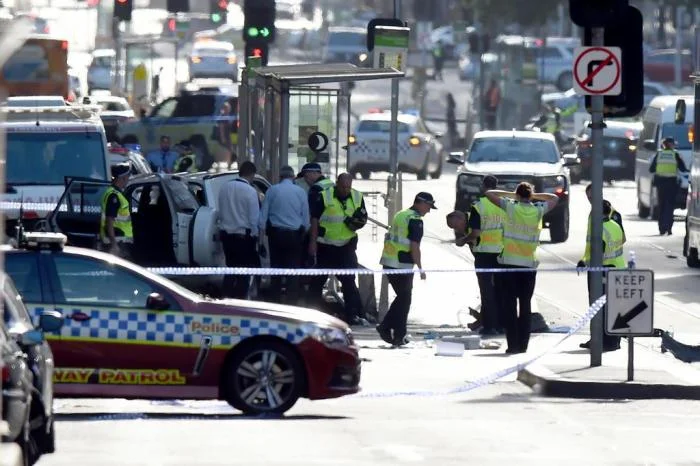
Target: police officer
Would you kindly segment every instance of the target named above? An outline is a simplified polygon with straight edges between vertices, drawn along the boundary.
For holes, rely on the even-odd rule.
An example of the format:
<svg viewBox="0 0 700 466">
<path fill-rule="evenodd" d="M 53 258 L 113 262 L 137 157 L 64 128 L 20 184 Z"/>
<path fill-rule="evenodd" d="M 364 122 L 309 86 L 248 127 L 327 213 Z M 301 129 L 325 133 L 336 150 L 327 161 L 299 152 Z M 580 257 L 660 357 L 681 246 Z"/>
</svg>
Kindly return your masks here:
<svg viewBox="0 0 700 466">
<path fill-rule="evenodd" d="M 535 193 L 532 184 L 521 182 L 514 193 L 506 191 L 490 190 L 485 193 L 488 199 L 505 211 L 505 219 L 503 231 L 503 249 L 498 259 L 499 264 L 506 269 L 526 268 L 536 269 L 538 262 L 536 255 L 544 214 L 555 207 L 560 199 L 552 193 Z M 531 319 L 531 301 L 536 282 L 536 270 L 519 272 L 506 272 L 500 274 L 499 283 L 502 295 L 503 316 L 508 346 L 506 354 L 526 353 L 529 342 Z M 544 204 L 535 202 L 541 200 Z"/>
<path fill-rule="evenodd" d="M 658 204 L 659 212 L 658 219 L 659 235 L 667 234 L 672 235 L 673 218 L 678 190 L 678 182 L 679 172 L 684 173 L 688 171 L 684 162 L 677 151 L 674 150 L 675 142 L 672 137 L 668 137 L 663 140 L 662 146 L 662 150 L 658 151 L 652 159 L 649 171 L 654 174 L 653 183 L 656 188 L 658 196 Z"/>
<path fill-rule="evenodd" d="M 190 142 L 185 140 L 177 144 L 180 154 L 174 165 L 174 173 L 180 173 L 185 172 L 194 173 L 198 171 L 196 160 L 196 156 L 192 150 Z"/>
<path fill-rule="evenodd" d="M 313 198 L 310 211 L 311 221 L 308 254 L 319 268 L 356 269 L 358 265 L 356 251 L 358 240 L 357 231 L 366 225 L 367 213 L 362 193 L 352 188 L 352 176 L 345 172 L 338 176 L 335 186 L 325 189 L 320 196 Z M 345 303 L 345 318 L 348 323 L 356 324 L 361 322 L 358 315 L 361 310 L 361 298 L 353 275 L 341 275 L 337 277 L 341 284 Z M 322 300 L 322 290 L 327 277 L 320 277 L 311 282 L 309 293 L 317 299 Z"/>
<path fill-rule="evenodd" d="M 386 269 L 411 269 L 415 266 L 422 270 L 420 243 L 423 235 L 423 217 L 432 209 L 437 209 L 432 195 L 426 192 L 416 194 L 412 207 L 398 212 L 394 217 L 390 228 L 385 238 L 384 247 L 380 262 Z M 401 346 L 407 344 L 407 319 L 411 304 L 414 273 L 403 273 L 401 274 L 388 274 L 387 277 L 396 295 L 384 319 L 376 328 L 381 338 L 385 341 L 395 346 Z M 420 276 L 423 281 L 426 277 L 425 273 L 421 271 Z"/>
<path fill-rule="evenodd" d="M 472 207 L 469 217 L 469 233 L 466 239 L 470 246 L 475 259 L 475 267 L 491 269 L 499 267 L 498 258 L 503 248 L 503 224 L 506 216 L 502 208 L 495 204 L 482 194 L 487 191 L 496 188 L 498 182 L 496 177 L 489 175 L 483 178 L 481 189 L 482 196 Z M 481 313 L 483 326 L 480 332 L 483 335 L 498 335 L 501 331 L 501 309 L 496 288 L 496 274 L 491 271 L 477 274 L 481 298 Z"/>
<path fill-rule="evenodd" d="M 334 185 L 333 181 L 325 177 L 322 172 L 321 166 L 317 163 L 306 163 L 298 176 L 298 184 L 302 186 L 305 184 L 308 188 L 307 190 L 310 196 L 316 196 L 326 189 Z M 304 183 L 300 183 L 302 179 Z"/>
<path fill-rule="evenodd" d="M 603 214 L 603 227 L 602 232 L 603 248 L 603 259 L 602 263 L 603 267 L 620 268 L 626 268 L 624 256 L 623 246 L 626 241 L 624 231 L 621 226 L 616 221 L 612 219 L 613 210 L 610 203 L 604 199 L 602 208 Z M 613 351 L 620 348 L 620 337 L 603 334 L 603 351 Z M 587 242 L 584 257 L 578 262 L 577 267 L 586 267 L 590 262 L 590 243 L 591 239 L 590 220 L 589 215 L 589 230 L 587 234 Z M 591 296 L 592 275 L 589 271 L 588 276 L 589 302 L 591 304 L 600 297 Z M 590 348 L 590 340 L 579 345 L 582 348 Z M 603 292 L 605 295 L 605 282 L 604 280 Z"/>
<path fill-rule="evenodd" d="M 133 239 L 133 229 L 130 214 L 130 203 L 121 191 L 126 187 L 131 170 L 129 162 L 111 166 L 112 184 L 104 193 L 101 201 L 100 244 L 101 249 L 114 255 L 128 259 L 132 257 Z"/>
<path fill-rule="evenodd" d="M 610 206 L 611 212 L 609 218 L 616 222 L 620 226 L 624 233 L 624 229 L 623 220 L 621 214 L 607 201 Z M 592 203 L 592 183 L 589 183 L 585 189 L 585 194 L 589 202 Z M 590 232 L 591 224 L 590 222 L 591 218 L 591 213 L 589 213 L 588 224 L 588 230 L 589 228 L 588 236 L 590 236 Z"/>
</svg>

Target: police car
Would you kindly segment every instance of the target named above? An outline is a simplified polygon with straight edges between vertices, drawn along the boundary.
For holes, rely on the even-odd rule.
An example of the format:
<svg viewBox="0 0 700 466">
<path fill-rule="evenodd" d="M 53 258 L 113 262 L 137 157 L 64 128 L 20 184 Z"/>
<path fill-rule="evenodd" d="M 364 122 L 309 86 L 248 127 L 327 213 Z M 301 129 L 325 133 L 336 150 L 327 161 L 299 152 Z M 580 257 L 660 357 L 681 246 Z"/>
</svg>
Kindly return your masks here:
<svg viewBox="0 0 700 466">
<path fill-rule="evenodd" d="M 57 396 L 115 397 L 157 399 L 223 399 L 246 414 L 282 413 L 290 409 L 300 397 L 319 399 L 339 397 L 359 391 L 360 361 L 351 331 L 345 323 L 326 314 L 309 309 L 243 300 L 216 300 L 204 298 L 132 263 L 94 250 L 64 246 L 66 239 L 62 234 L 27 234 L 17 247 L 4 245 L 6 271 L 14 280 L 29 310 L 37 317 L 43 310 L 55 310 L 63 315 L 65 322 L 61 330 L 46 335 L 55 358 L 54 389 Z"/>
<path fill-rule="evenodd" d="M 87 105 L 58 106 L 34 107 L 4 107 L 0 109 L 6 120 L 0 125 L 6 131 L 6 191 L 2 197 L 6 219 L 6 233 L 12 237 L 21 209 L 26 225 L 30 227 L 50 213 L 64 190 L 66 177 L 81 177 L 108 181 L 110 161 L 104 127 L 99 115 L 100 108 Z"/>
<path fill-rule="evenodd" d="M 398 158 L 400 171 L 417 174 L 419 180 L 426 180 L 429 175 L 436 180 L 442 173 L 443 147 L 439 140 L 443 134 L 431 132 L 420 117 L 414 112 L 401 112 L 398 116 Z M 374 110 L 369 113 L 365 114 L 360 117 L 352 135 L 348 139 L 348 162 L 349 172 L 354 175 L 359 173 L 364 179 L 368 179 L 372 172 L 389 171 L 389 150 L 391 115 L 389 111 Z"/>
</svg>

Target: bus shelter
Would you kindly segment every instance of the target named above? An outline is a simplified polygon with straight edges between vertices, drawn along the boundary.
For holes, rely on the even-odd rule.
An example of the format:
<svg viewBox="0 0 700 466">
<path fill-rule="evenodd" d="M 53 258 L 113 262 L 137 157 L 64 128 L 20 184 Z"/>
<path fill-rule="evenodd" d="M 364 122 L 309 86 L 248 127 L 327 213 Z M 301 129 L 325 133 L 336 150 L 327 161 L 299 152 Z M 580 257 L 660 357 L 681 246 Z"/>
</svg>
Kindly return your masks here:
<svg viewBox="0 0 700 466">
<path fill-rule="evenodd" d="M 501 74 L 492 78 L 500 80 L 502 92 L 502 99 L 498 116 L 498 127 L 503 128 L 522 128 L 530 117 L 540 110 L 540 92 L 538 88 L 538 75 L 542 72 L 538 68 L 537 60 L 541 45 L 539 39 L 531 37 L 506 35 L 501 35 L 496 38 L 494 46 L 498 64 L 496 68 Z"/>
<path fill-rule="evenodd" d="M 331 176 L 332 165 L 336 176 L 346 162 L 346 143 L 350 130 L 350 94 L 340 89 L 348 89 L 346 83 L 357 81 L 400 78 L 405 74 L 392 68 L 361 68 L 348 63 L 271 66 L 256 68 L 243 73 L 239 90 L 239 129 L 238 150 L 239 160 L 253 160 L 260 171 L 264 171 L 271 180 L 278 179 L 280 167 L 288 164 L 298 171 L 306 162 L 315 161 L 321 164 L 326 174 Z M 320 151 L 312 151 L 306 144 L 310 135 L 319 132 L 325 134 L 329 141 L 328 147 Z"/>
</svg>

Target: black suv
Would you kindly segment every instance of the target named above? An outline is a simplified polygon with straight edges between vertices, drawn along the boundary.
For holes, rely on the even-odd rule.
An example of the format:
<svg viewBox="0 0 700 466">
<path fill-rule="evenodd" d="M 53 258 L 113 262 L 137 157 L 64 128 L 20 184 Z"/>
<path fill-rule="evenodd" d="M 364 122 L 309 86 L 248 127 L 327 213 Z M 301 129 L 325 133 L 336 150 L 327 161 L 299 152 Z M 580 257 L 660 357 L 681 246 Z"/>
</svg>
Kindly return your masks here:
<svg viewBox="0 0 700 466">
<path fill-rule="evenodd" d="M 513 191 L 519 183 L 524 181 L 532 184 L 537 192 L 547 192 L 556 194 L 560 199 L 559 204 L 544 216 L 543 226 L 550 229 L 551 242 L 556 243 L 565 242 L 569 235 L 569 194 L 570 180 L 568 167 L 578 165 L 578 158 L 573 154 L 562 157 L 553 136 L 545 133 L 526 131 L 482 131 L 475 135 L 469 150 L 451 153 L 448 159 L 449 163 L 460 165 L 457 179 L 455 209 L 468 213 L 474 201 L 478 198 L 483 177 L 487 175 L 494 175 L 498 178 L 499 189 Z"/>
</svg>

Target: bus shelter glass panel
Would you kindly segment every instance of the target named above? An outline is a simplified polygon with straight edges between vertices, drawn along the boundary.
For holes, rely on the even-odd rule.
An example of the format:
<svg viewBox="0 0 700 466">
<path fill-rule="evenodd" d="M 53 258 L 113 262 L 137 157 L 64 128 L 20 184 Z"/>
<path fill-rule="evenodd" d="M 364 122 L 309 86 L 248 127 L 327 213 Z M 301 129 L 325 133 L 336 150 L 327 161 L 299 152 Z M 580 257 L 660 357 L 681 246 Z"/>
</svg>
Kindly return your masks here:
<svg viewBox="0 0 700 466">
<path fill-rule="evenodd" d="M 291 89 L 289 97 L 289 142 L 288 163 L 296 170 L 300 170 L 305 163 L 316 162 L 320 164 L 325 175 L 330 177 L 340 169 L 338 165 L 344 163 L 345 156 L 340 157 L 340 140 L 347 140 L 347 128 L 343 127 L 342 136 L 340 131 L 341 123 L 338 110 L 338 92 L 334 90 L 312 89 Z M 308 147 L 309 136 L 315 132 L 325 133 L 329 140 L 328 147 L 323 151 L 317 154 Z"/>
</svg>

